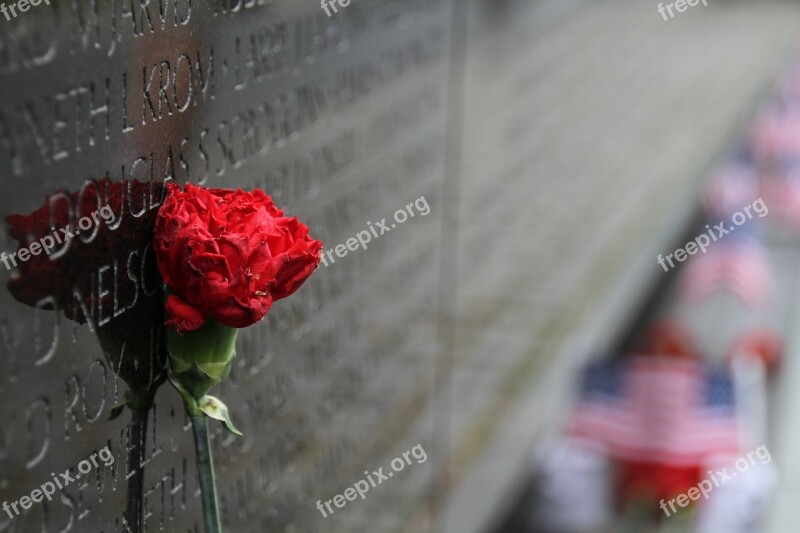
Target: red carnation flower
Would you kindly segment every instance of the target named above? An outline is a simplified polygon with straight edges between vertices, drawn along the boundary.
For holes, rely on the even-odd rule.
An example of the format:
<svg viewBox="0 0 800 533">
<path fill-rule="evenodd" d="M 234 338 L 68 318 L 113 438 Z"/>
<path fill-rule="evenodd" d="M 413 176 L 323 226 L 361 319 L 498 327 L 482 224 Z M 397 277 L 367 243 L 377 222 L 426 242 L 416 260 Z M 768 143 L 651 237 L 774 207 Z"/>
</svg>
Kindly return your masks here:
<svg viewBox="0 0 800 533">
<path fill-rule="evenodd" d="M 251 325 L 264 317 L 274 301 L 287 297 L 299 288 L 317 267 L 322 243 L 309 237 L 309 229 L 296 218 L 285 217 L 267 194 L 259 190 L 248 192 L 240 190 L 208 189 L 187 184 L 183 192 L 174 184 L 168 184 L 168 197 L 160 209 L 156 220 L 154 245 L 159 271 L 171 292 L 166 304 L 166 326 L 182 334 L 200 328 L 207 319 L 211 318 L 228 327 L 241 328 Z"/>
</svg>

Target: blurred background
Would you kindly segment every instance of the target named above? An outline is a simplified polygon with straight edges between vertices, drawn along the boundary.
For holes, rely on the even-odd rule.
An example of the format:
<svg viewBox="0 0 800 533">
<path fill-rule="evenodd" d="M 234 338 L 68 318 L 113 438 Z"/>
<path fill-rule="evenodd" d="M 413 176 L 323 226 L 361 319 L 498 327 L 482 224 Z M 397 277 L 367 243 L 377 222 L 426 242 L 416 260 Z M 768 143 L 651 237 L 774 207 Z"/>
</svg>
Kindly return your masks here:
<svg viewBox="0 0 800 533">
<path fill-rule="evenodd" d="M 71 192 L 70 223 L 77 224 L 84 196 L 109 202 L 119 187 L 115 211 L 123 220 L 101 247 L 75 249 L 68 271 L 50 273 L 37 300 L 4 290 L 0 298 L 0 500 L 13 501 L 106 444 L 118 461 L 17 518 L 0 515 L 0 532 L 202 531 L 191 433 L 175 390 L 158 382 L 160 317 L 141 307 L 151 293 L 149 243 L 160 188 L 168 181 L 264 191 L 332 250 L 385 219 L 391 230 L 321 266 L 296 295 L 276 303 L 262 323 L 240 332 L 232 377 L 217 389 L 245 436 L 237 439 L 215 426 L 212 436 L 225 531 L 512 533 L 520 532 L 791 532 L 800 463 L 790 453 L 800 445 L 792 410 L 800 402 L 797 334 L 800 254 L 800 3 L 779 0 L 671 2 L 604 0 L 354 0 L 328 15 L 317 0 L 153 0 L 138 3 L 76 0 L 39 4 L 0 25 L 0 213 L 26 215 Z M 156 405 L 147 413 L 108 420 L 114 407 L 142 374 Z M 394 476 L 327 516 L 317 508 L 381 467 Z M 145 340 L 148 364 L 122 375 L 134 339 Z M 426 453 L 398 471 L 390 465 L 417 445 Z M 19 286 L 20 272 L 0 268 L 3 285 Z M 5 230 L 0 247 L 10 253 L 18 244 Z"/>
<path fill-rule="evenodd" d="M 528 315 L 536 339 L 523 358 L 531 370 L 527 414 L 517 420 L 517 436 L 534 444 L 533 477 L 523 482 L 512 512 L 494 531 L 790 531 L 793 492 L 791 451 L 795 434 L 791 420 L 794 331 L 796 304 L 797 233 L 794 167 L 796 159 L 797 5 L 790 3 L 721 2 L 698 5 L 667 19 L 657 14 L 658 3 L 579 3 L 531 6 L 532 17 L 526 38 L 534 67 L 509 66 L 526 84 L 524 116 L 511 104 L 506 112 L 518 124 L 502 146 L 523 146 L 531 173 L 530 193 L 508 193 L 520 202 L 510 226 L 522 229 L 514 247 L 530 273 L 530 291 L 514 288 L 517 315 Z M 688 506 L 669 507 L 669 500 L 707 481 L 714 486 L 707 496 L 689 492 Z M 770 212 L 748 217 L 738 212 L 755 201 Z M 663 258 L 680 248 L 687 249 L 672 265 Z M 717 485 L 722 464 L 733 476 Z M 704 251 L 686 243 L 712 241 Z M 750 452 L 753 460 L 735 463 Z M 725 235 L 715 226 L 724 221 Z"/>
</svg>

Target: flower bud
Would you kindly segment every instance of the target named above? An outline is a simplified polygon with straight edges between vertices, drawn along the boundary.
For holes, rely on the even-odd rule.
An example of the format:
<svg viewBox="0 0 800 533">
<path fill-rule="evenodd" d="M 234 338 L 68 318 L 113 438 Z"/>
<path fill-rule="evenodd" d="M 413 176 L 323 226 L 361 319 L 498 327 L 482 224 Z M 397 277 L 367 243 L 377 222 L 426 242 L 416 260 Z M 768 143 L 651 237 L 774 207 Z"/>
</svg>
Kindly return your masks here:
<svg viewBox="0 0 800 533">
<path fill-rule="evenodd" d="M 230 421 L 227 408 L 219 399 L 207 394 L 209 390 L 228 376 L 235 353 L 235 341 L 239 329 L 225 326 L 212 319 L 207 319 L 200 328 L 181 335 L 167 329 L 167 347 L 169 354 L 169 379 L 182 396 L 189 416 L 199 416 L 203 413 L 216 419 L 223 421 L 230 431 L 240 434 Z"/>
<path fill-rule="evenodd" d="M 222 325 L 210 318 L 199 329 L 180 335 L 168 329 L 167 334 L 167 344 L 171 374 L 196 401 L 202 398 L 209 390 L 227 377 L 235 354 L 235 340 L 239 330 Z"/>
</svg>

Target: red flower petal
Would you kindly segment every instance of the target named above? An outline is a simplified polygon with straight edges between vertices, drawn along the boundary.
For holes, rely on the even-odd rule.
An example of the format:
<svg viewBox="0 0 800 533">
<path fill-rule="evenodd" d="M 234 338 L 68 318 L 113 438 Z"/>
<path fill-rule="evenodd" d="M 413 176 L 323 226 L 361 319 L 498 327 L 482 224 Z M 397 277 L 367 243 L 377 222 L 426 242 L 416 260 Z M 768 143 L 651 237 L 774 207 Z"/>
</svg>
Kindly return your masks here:
<svg viewBox="0 0 800 533">
<path fill-rule="evenodd" d="M 176 296 L 171 294 L 168 298 L 165 306 L 166 312 L 166 318 L 165 325 L 180 334 L 199 329 L 208 318 L 200 310 L 188 304 Z"/>
<path fill-rule="evenodd" d="M 262 190 L 247 192 L 239 190 L 207 189 L 188 184 L 182 192 L 175 186 L 169 187 L 169 196 L 160 209 L 155 229 L 154 247 L 160 272 L 171 292 L 192 308 L 230 327 L 245 327 L 263 318 L 275 300 L 286 297 L 298 289 L 317 267 L 322 243 L 311 238 L 307 227 L 296 218 L 283 217 L 283 213 Z M 186 324 L 179 321 L 168 321 L 168 326 L 186 328 Z"/>
</svg>

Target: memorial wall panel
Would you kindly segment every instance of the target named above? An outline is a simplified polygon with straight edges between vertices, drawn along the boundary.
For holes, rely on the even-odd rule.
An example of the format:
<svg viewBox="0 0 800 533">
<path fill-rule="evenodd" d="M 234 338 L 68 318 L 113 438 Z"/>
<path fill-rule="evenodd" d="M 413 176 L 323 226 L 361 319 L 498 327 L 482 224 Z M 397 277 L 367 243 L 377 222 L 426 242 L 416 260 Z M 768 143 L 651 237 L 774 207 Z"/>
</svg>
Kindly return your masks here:
<svg viewBox="0 0 800 533">
<path fill-rule="evenodd" d="M 263 322 L 240 332 L 232 377 L 214 392 L 226 401 L 244 437 L 233 436 L 214 424 L 212 435 L 224 525 L 227 531 L 395 531 L 425 508 L 437 463 L 432 418 L 420 416 L 431 400 L 438 344 L 436 291 L 440 267 L 451 2 L 430 0 L 355 1 L 330 18 L 316 1 L 76 0 L 41 4 L 0 25 L 0 207 L 10 229 L 0 239 L 0 249 L 10 253 L 29 238 L 36 222 L 75 233 L 44 260 L 0 268 L 0 279 L 9 285 L 0 298 L 0 501 L 14 501 L 107 446 L 114 457 L 18 516 L 0 515 L 0 532 L 203 531 L 191 430 L 178 395 L 164 380 L 163 294 L 155 270 L 151 239 L 154 218 L 168 181 L 218 187 L 266 190 L 289 215 L 300 217 L 329 251 L 365 230 L 375 235 L 368 245 L 329 258 L 294 297 L 276 303 Z M 391 490 L 376 490 L 335 517 L 324 518 L 315 507 L 419 443 L 429 457 L 393 478 Z M 109 205 L 115 221 L 80 233 L 79 219 Z M 129 399 L 134 407 L 154 394 L 156 402 L 147 414 L 128 408 L 112 420 L 116 406 Z M 410 214 L 401 223 L 398 209 Z"/>
</svg>

